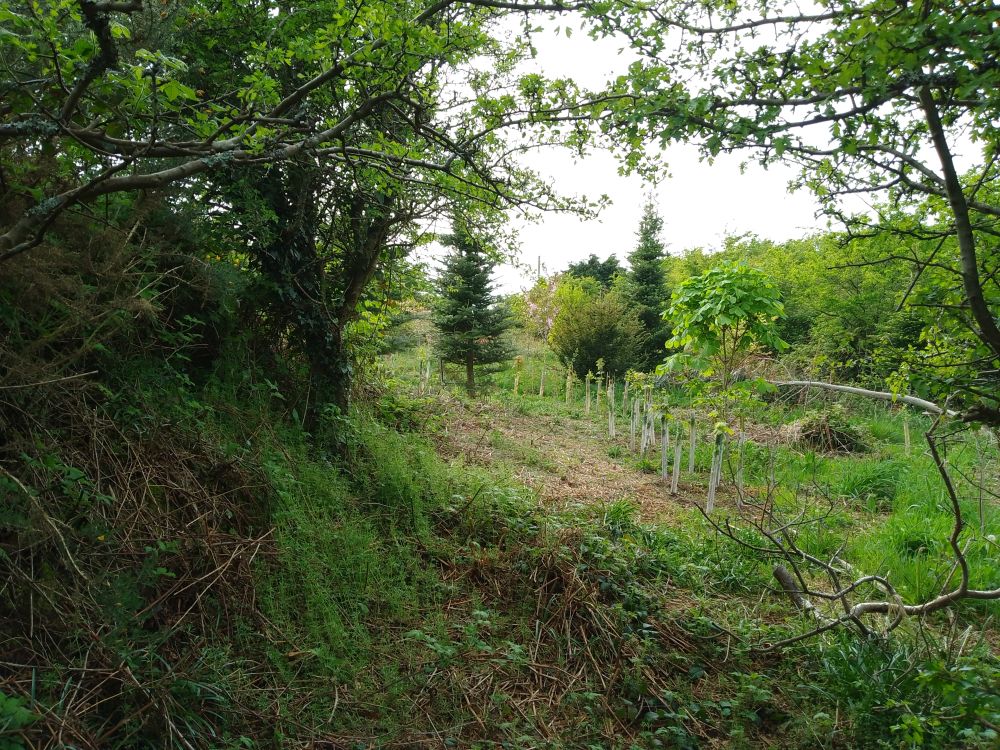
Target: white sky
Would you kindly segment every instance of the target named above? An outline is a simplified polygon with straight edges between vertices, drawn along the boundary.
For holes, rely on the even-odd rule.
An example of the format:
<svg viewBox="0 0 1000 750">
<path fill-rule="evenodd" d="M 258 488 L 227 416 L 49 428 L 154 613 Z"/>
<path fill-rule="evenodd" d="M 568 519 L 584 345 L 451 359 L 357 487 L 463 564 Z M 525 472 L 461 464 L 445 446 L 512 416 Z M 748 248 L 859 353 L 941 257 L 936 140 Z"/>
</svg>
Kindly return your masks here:
<svg viewBox="0 0 1000 750">
<path fill-rule="evenodd" d="M 594 199 L 606 193 L 613 203 L 594 221 L 567 214 L 546 214 L 536 223 L 512 220 L 521 238 L 519 267 L 510 264 L 497 269 L 498 291 L 510 293 L 533 285 L 539 255 L 544 273 L 563 271 L 569 263 L 586 259 L 592 253 L 603 259 L 614 253 L 622 262 L 635 245 L 635 236 L 646 196 L 651 194 L 664 221 L 663 239 L 669 252 L 677 254 L 688 248 L 720 249 L 724 237 L 749 233 L 779 242 L 830 229 L 827 217 L 819 215 L 819 204 L 807 190 L 789 193 L 786 186 L 797 173 L 789 166 L 773 165 L 767 170 L 749 161 L 749 154 L 719 155 L 711 165 L 699 160 L 696 148 L 678 144 L 661 153 L 671 173 L 654 188 L 637 177 L 619 176 L 617 162 L 609 153 L 596 151 L 579 160 L 565 149 L 538 148 L 524 156 L 521 162 L 552 181 L 562 195 L 583 195 Z M 549 78 L 571 77 L 584 87 L 600 90 L 607 79 L 624 72 L 633 56 L 613 39 L 592 40 L 573 23 L 571 39 L 556 29 L 567 20 L 556 18 L 542 24 L 547 29 L 532 36 L 538 56 L 524 67 L 524 72 L 538 72 Z M 961 133 L 952 145 L 962 171 L 982 162 L 982 149 Z M 841 205 L 853 212 L 865 212 L 877 196 L 855 195 Z M 432 267 L 438 265 L 441 248 L 429 252 Z M 927 144 L 926 163 L 933 168 L 937 163 Z M 517 21 L 511 20 L 508 27 L 512 34 L 522 33 Z M 748 162 L 742 173 L 740 163 Z"/>
<path fill-rule="evenodd" d="M 536 150 L 525 156 L 522 162 L 544 176 L 551 177 L 561 193 L 586 195 L 592 199 L 606 193 L 613 202 L 596 220 L 586 221 L 573 215 L 547 214 L 537 223 L 517 222 L 521 240 L 521 263 L 531 268 L 500 267 L 496 276 L 501 291 L 510 292 L 532 285 L 538 256 L 542 257 L 543 271 L 555 272 L 594 253 L 603 259 L 614 252 L 622 261 L 635 245 L 635 236 L 646 195 L 651 193 L 665 222 L 663 236 L 669 252 L 678 253 L 690 247 L 719 248 L 725 235 L 751 233 L 780 242 L 828 227 L 826 217 L 816 217 L 818 202 L 805 190 L 790 195 L 785 188 L 794 174 L 792 168 L 773 166 L 767 170 L 750 163 L 741 175 L 740 164 L 747 156 L 720 155 L 712 165 L 700 161 L 695 148 L 676 144 L 664 152 L 671 176 L 652 189 L 638 177 L 620 177 L 616 160 L 607 152 L 595 152 L 579 161 L 566 150 L 554 148 Z M 571 39 L 549 30 L 533 37 L 539 55 L 528 68 L 550 77 L 571 77 L 583 85 L 597 88 L 609 77 L 625 70 L 629 53 L 619 55 L 620 44 L 612 40 L 594 41 L 575 28 Z"/>
</svg>

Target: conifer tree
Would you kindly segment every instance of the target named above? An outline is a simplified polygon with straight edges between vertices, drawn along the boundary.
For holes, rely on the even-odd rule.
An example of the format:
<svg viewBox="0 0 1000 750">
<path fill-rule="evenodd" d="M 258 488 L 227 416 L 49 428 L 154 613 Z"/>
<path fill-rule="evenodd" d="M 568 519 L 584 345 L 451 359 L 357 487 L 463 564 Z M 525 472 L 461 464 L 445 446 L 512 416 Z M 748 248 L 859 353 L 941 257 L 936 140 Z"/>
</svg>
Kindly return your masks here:
<svg viewBox="0 0 1000 750">
<path fill-rule="evenodd" d="M 476 395 L 475 366 L 499 363 L 509 358 L 511 351 L 505 335 L 512 324 L 508 311 L 493 292 L 491 277 L 496 264 L 482 244 L 462 227 L 444 239 L 444 244 L 451 249 L 438 284 L 440 300 L 434 312 L 434 322 L 440 334 L 439 350 L 445 361 L 466 365 L 466 387 L 470 396 Z"/>
<path fill-rule="evenodd" d="M 637 235 L 637 247 L 627 256 L 631 267 L 625 288 L 627 298 L 637 309 L 639 316 L 649 337 L 646 366 L 653 367 L 664 355 L 664 343 L 669 336 L 669 331 L 661 316 L 670 302 L 666 287 L 663 261 L 666 256 L 664 244 L 661 237 L 664 222 L 652 200 L 646 200 Z"/>
</svg>

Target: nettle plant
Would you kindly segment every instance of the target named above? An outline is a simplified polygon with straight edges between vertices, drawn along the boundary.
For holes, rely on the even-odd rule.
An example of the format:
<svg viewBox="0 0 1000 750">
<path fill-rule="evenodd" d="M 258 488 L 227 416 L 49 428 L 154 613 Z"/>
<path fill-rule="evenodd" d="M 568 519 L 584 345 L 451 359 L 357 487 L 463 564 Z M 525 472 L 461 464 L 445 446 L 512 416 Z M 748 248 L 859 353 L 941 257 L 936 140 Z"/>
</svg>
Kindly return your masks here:
<svg viewBox="0 0 1000 750">
<path fill-rule="evenodd" d="M 683 282 L 673 293 L 670 307 L 662 316 L 672 327 L 672 337 L 666 341 L 666 348 L 675 350 L 661 367 L 662 371 L 688 368 L 702 377 L 689 379 L 689 388 L 696 400 L 710 405 L 724 428 L 733 415 L 743 416 L 760 391 L 769 386 L 764 380 L 746 378 L 745 367 L 764 350 L 781 351 L 788 346 L 777 333 L 776 321 L 785 314 L 778 287 L 767 275 L 744 264 L 722 264 Z"/>
</svg>

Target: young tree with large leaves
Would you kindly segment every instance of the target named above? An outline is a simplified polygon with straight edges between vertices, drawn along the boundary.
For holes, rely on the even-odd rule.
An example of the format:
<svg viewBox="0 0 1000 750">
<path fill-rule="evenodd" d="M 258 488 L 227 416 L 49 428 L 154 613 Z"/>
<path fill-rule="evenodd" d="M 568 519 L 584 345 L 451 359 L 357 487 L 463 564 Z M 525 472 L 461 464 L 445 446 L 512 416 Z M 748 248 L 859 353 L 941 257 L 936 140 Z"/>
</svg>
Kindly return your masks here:
<svg viewBox="0 0 1000 750">
<path fill-rule="evenodd" d="M 466 390 L 471 397 L 476 395 L 475 373 L 477 366 L 496 364 L 508 360 L 512 352 L 506 334 L 513 324 L 508 308 L 495 296 L 492 276 L 496 263 L 488 248 L 459 223 L 452 234 L 444 238 L 444 243 L 451 251 L 445 260 L 443 271 L 438 283 L 440 299 L 434 311 L 434 321 L 440 336 L 438 345 L 441 355 L 446 361 L 464 365 L 466 374 Z"/>
</svg>

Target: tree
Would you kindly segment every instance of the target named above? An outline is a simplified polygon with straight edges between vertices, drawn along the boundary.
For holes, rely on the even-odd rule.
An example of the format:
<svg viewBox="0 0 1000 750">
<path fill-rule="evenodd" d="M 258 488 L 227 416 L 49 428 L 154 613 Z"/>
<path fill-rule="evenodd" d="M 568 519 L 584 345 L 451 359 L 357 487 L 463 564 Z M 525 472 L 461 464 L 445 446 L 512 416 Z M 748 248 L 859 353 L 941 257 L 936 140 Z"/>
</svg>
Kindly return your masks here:
<svg viewBox="0 0 1000 750">
<path fill-rule="evenodd" d="M 776 322 L 784 310 L 776 284 L 763 273 L 744 264 L 720 264 L 701 275 L 684 281 L 673 294 L 671 306 L 662 316 L 671 324 L 673 334 L 665 346 L 681 350 L 670 357 L 667 365 L 690 364 L 706 376 L 717 376 L 722 417 L 726 420 L 739 395 L 732 392 L 737 371 L 756 347 L 766 347 L 774 351 L 780 351 L 788 346 L 777 334 Z"/>
<path fill-rule="evenodd" d="M 139 200 L 152 192 L 162 197 L 165 210 L 192 217 L 213 244 L 227 240 L 255 277 L 246 306 L 256 306 L 273 335 L 305 360 L 315 408 L 327 400 L 346 408 L 353 362 L 344 335 L 386 255 L 407 247 L 416 221 L 442 214 L 457 198 L 500 211 L 514 207 L 583 209 L 587 202 L 559 199 L 549 185 L 518 164 L 517 154 L 530 146 L 504 143 L 507 129 L 544 131 L 546 140 L 585 147 L 590 131 L 584 124 L 563 132 L 561 122 L 574 120 L 578 88 L 568 81 L 551 82 L 534 73 L 519 80 L 515 62 L 529 51 L 523 41 L 494 35 L 495 20 L 522 7 L 475 0 L 342 2 L 331 0 L 161 3 L 154 13 L 147 3 L 85 0 L 4 3 L 0 15 L 0 267 L 54 237 L 79 212 L 128 236 L 140 229 Z M 534 13 L 557 8 L 530 3 L 523 8 Z"/>
<path fill-rule="evenodd" d="M 1000 181 L 1000 70 L 995 39 L 1000 10 L 995 3 L 976 0 L 961 3 L 927 0 L 900 4 L 873 0 L 823 1 L 807 12 L 791 0 L 765 0 L 759 3 L 698 3 L 676 0 L 592 15 L 593 24 L 603 33 L 627 36 L 639 61 L 611 85 L 603 112 L 606 132 L 617 136 L 629 165 L 647 160 L 646 142 L 697 142 L 708 159 L 722 152 L 749 150 L 764 165 L 783 159 L 802 166 L 799 184 L 811 188 L 831 215 L 843 220 L 851 236 L 881 232 L 957 244 L 954 260 L 945 262 L 956 296 L 940 308 L 957 329 L 971 331 L 975 345 L 964 347 L 964 372 L 946 384 L 968 420 L 1000 425 L 1000 388 L 981 388 L 1000 366 L 1000 327 L 996 316 L 1000 289 L 994 260 L 988 258 L 1000 221 L 996 187 Z M 883 193 L 891 209 L 854 216 L 844 212 L 840 198 L 859 193 Z M 933 246 L 913 262 L 918 272 L 941 262 Z M 962 173 L 955 155 L 960 143 L 975 168 Z"/>
<path fill-rule="evenodd" d="M 521 324 L 531 336 L 541 341 L 547 341 L 557 310 L 557 300 L 558 292 L 564 277 L 558 274 L 548 277 L 539 278 L 531 288 L 512 301 L 512 307 Z"/>
<path fill-rule="evenodd" d="M 591 254 L 587 260 L 569 264 L 566 273 L 577 278 L 592 278 L 598 281 L 605 290 L 610 289 L 616 276 L 623 274 L 625 270 L 615 255 L 610 255 L 602 262 L 596 254 Z"/>
<path fill-rule="evenodd" d="M 458 225 L 455 232 L 444 239 L 444 243 L 450 248 L 439 283 L 440 300 L 434 312 L 434 322 L 440 333 L 439 350 L 446 361 L 466 365 L 466 386 L 469 396 L 476 394 L 475 366 L 494 364 L 508 359 L 511 351 L 505 335 L 512 324 L 508 310 L 493 293 L 492 274 L 496 264 L 483 244 Z"/>
<path fill-rule="evenodd" d="M 646 339 L 645 331 L 634 309 L 613 292 L 602 292 L 596 282 L 589 279 L 566 279 L 560 285 L 557 297 L 557 312 L 549 337 L 550 345 L 562 362 L 583 379 L 589 371 L 596 371 L 598 359 L 604 359 L 604 371 L 616 376 L 636 367 L 642 361 Z"/>
<path fill-rule="evenodd" d="M 637 309 L 638 316 L 645 329 L 647 345 L 643 365 L 648 368 L 653 366 L 663 357 L 663 345 L 669 334 L 661 319 L 669 299 L 665 285 L 665 272 L 663 263 L 666 256 L 661 236 L 664 222 L 652 200 L 646 200 L 637 233 L 637 246 L 628 256 L 630 267 L 624 287 L 626 297 Z"/>
</svg>

